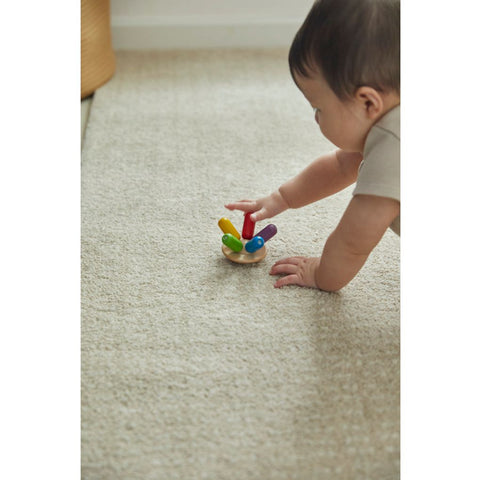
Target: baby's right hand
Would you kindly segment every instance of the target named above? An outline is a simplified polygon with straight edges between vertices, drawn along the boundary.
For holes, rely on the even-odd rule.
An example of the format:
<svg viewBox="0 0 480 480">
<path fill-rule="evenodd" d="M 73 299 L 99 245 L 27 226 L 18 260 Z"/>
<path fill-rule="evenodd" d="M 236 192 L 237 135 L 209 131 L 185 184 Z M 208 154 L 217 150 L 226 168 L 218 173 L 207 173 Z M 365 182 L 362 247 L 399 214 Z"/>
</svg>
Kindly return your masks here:
<svg viewBox="0 0 480 480">
<path fill-rule="evenodd" d="M 240 210 L 246 213 L 251 212 L 256 212 L 251 217 L 252 222 L 257 222 L 267 218 L 270 218 L 275 216 L 289 208 L 287 203 L 278 190 L 270 195 L 257 200 L 243 200 L 227 204 L 224 206 L 230 210 Z"/>
</svg>

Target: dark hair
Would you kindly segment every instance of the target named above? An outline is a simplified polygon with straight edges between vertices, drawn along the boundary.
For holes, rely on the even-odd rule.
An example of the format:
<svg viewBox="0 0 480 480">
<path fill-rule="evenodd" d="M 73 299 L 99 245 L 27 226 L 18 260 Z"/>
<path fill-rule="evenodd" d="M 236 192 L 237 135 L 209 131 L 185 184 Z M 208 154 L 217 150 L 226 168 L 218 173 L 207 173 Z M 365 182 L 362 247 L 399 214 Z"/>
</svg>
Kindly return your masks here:
<svg viewBox="0 0 480 480">
<path fill-rule="evenodd" d="M 297 33 L 290 48 L 289 55 L 290 71 L 294 79 L 294 73 L 307 77 L 312 73 L 321 72 L 335 94 L 342 100 L 352 97 L 359 86 L 369 86 L 381 92 L 395 91 L 400 95 L 400 0 L 316 0 L 303 24 Z"/>
</svg>

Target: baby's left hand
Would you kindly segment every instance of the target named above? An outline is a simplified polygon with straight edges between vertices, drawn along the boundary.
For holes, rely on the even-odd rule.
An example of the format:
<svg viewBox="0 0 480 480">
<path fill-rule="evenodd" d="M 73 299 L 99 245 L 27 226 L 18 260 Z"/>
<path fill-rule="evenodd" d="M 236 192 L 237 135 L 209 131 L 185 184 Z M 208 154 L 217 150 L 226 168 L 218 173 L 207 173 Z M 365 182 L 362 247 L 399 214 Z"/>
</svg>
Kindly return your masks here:
<svg viewBox="0 0 480 480">
<path fill-rule="evenodd" d="M 288 285 L 296 285 L 314 288 L 318 288 L 315 281 L 315 272 L 320 263 L 320 258 L 312 258 L 297 256 L 277 261 L 272 267 L 270 271 L 270 275 L 286 274 L 282 278 L 278 279 L 274 285 L 275 288 L 279 288 Z"/>
</svg>

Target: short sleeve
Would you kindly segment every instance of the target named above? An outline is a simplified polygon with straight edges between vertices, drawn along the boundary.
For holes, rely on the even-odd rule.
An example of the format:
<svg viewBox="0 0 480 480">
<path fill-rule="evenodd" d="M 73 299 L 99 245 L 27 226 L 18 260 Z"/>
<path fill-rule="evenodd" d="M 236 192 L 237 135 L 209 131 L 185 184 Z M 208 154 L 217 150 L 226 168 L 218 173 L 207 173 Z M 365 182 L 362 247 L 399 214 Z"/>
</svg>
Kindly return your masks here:
<svg viewBox="0 0 480 480">
<path fill-rule="evenodd" d="M 352 195 L 364 194 L 373 195 L 391 198 L 400 201 L 400 140 L 393 132 L 379 127 L 373 127 L 367 139 L 364 151 L 364 158 L 360 165 L 356 185 Z"/>
</svg>

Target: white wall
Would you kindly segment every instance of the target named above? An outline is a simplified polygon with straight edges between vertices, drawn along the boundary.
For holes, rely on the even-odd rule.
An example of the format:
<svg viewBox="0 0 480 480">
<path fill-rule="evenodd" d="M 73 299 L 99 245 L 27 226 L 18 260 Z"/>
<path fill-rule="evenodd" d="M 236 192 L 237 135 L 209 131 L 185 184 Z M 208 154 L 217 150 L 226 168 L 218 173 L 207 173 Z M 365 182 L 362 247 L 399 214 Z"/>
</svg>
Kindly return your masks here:
<svg viewBox="0 0 480 480">
<path fill-rule="evenodd" d="M 111 5 L 113 45 L 115 49 L 149 49 L 239 47 L 253 47 L 288 46 L 312 5 L 313 0 L 111 0 Z"/>
</svg>

